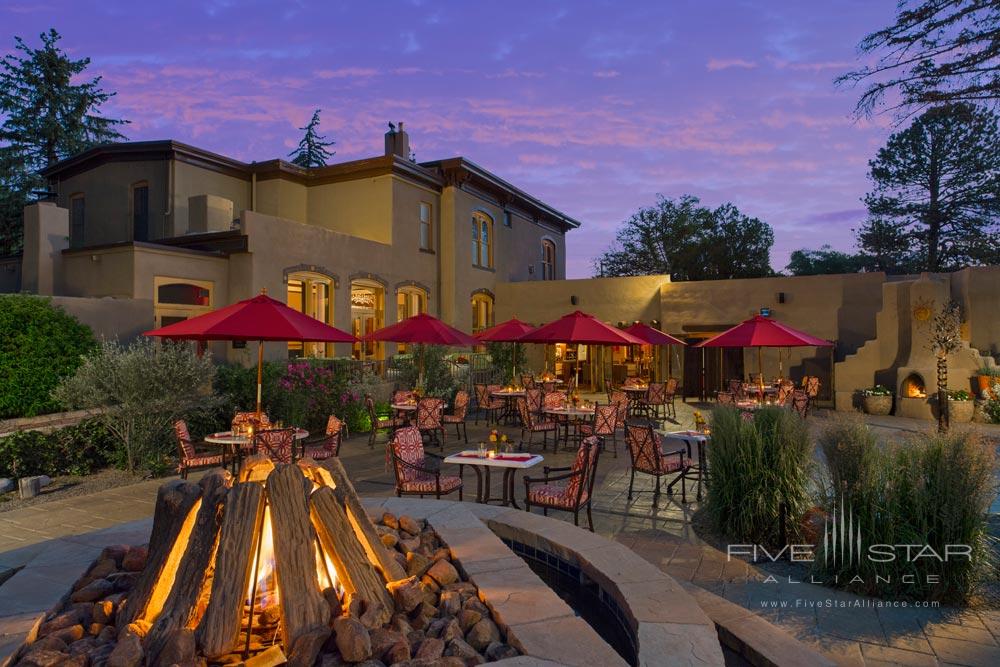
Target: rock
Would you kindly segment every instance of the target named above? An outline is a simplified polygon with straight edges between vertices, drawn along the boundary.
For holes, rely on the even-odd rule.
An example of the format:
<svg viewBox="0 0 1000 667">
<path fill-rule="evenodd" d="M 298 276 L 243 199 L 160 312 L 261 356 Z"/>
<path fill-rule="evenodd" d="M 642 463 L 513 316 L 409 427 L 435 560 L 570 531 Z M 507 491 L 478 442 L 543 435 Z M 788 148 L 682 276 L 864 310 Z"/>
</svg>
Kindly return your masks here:
<svg viewBox="0 0 1000 667">
<path fill-rule="evenodd" d="M 478 658 L 479 654 L 474 648 L 461 638 L 456 638 L 448 642 L 445 651 L 445 656 L 453 656 L 465 659 Z"/>
<path fill-rule="evenodd" d="M 404 614 L 393 614 L 390 624 L 391 629 L 399 632 L 404 636 L 413 630 L 413 629 L 408 619 Z"/>
<path fill-rule="evenodd" d="M 479 613 L 484 617 L 488 617 L 490 613 L 487 607 L 476 597 L 469 597 L 463 603 L 463 609 L 470 609 Z"/>
<path fill-rule="evenodd" d="M 68 643 L 54 635 L 48 635 L 37 640 L 29 646 L 31 651 L 42 649 L 58 652 L 67 652 L 68 648 L 67 644 Z"/>
<path fill-rule="evenodd" d="M 367 628 L 359 621 L 351 617 L 343 616 L 333 620 L 333 628 L 337 647 L 344 659 L 350 662 L 359 662 L 372 656 L 372 648 L 370 636 Z"/>
<path fill-rule="evenodd" d="M 65 653 L 55 651 L 48 649 L 43 648 L 30 651 L 18 664 L 25 667 L 55 667 L 64 663 L 70 657 Z"/>
<path fill-rule="evenodd" d="M 86 653 L 80 653 L 69 656 L 69 658 L 62 663 L 62 667 L 89 667 L 90 663 L 90 656 Z"/>
<path fill-rule="evenodd" d="M 385 547 L 391 549 L 395 547 L 399 540 L 398 536 L 394 533 L 384 533 L 379 536 L 381 541 Z"/>
<path fill-rule="evenodd" d="M 13 479 L 7 478 L 0 478 L 0 494 L 8 493 L 14 490 L 17 487 Z"/>
<path fill-rule="evenodd" d="M 400 639 L 395 642 L 382 653 L 381 657 L 384 662 L 390 665 L 394 665 L 411 659 L 411 653 L 410 644 L 404 639 Z"/>
<path fill-rule="evenodd" d="M 385 608 L 381 602 L 377 601 L 374 601 L 365 603 L 364 612 L 360 615 L 359 619 L 363 625 L 370 630 L 375 628 L 381 626 L 381 622 L 384 616 Z"/>
<path fill-rule="evenodd" d="M 59 614 L 40 625 L 37 635 L 40 637 L 44 637 L 54 632 L 74 625 L 81 624 L 86 620 L 86 614 L 80 609 L 73 609 Z"/>
<path fill-rule="evenodd" d="M 408 576 L 420 577 L 425 574 L 431 563 L 430 559 L 423 555 L 415 552 L 411 552 L 406 555 L 407 566 L 406 569 Z"/>
<path fill-rule="evenodd" d="M 148 546 L 139 546 L 131 548 L 123 558 L 122 563 L 122 568 L 127 571 L 132 572 L 140 572 L 145 566 L 148 555 Z"/>
<path fill-rule="evenodd" d="M 407 566 L 405 554 L 398 550 L 394 550 L 391 552 L 392 556 L 405 572 L 406 564 Z"/>
<path fill-rule="evenodd" d="M 325 642 L 330 636 L 330 628 L 317 628 L 317 629 L 304 633 L 295 640 L 288 655 L 288 664 L 294 667 L 311 667 L 315 662 Z"/>
<path fill-rule="evenodd" d="M 112 545 L 108 546 L 103 549 L 100 557 L 101 559 L 108 558 L 113 559 L 116 563 L 120 565 L 124 557 L 131 548 L 129 545 L 120 544 L 118 545 Z"/>
<path fill-rule="evenodd" d="M 109 600 L 100 600 L 94 604 L 92 612 L 92 620 L 96 623 L 109 624 L 114 618 L 115 611 L 114 604 Z"/>
<path fill-rule="evenodd" d="M 476 587 L 471 582 L 463 581 L 459 581 L 443 586 L 443 589 L 447 591 L 453 591 L 458 593 L 464 597 L 470 595 L 475 595 L 477 591 Z"/>
<path fill-rule="evenodd" d="M 178 628 L 168 633 L 164 638 L 162 648 L 157 659 L 157 664 L 167 665 L 182 664 L 195 660 L 197 653 L 194 631 L 187 628 Z"/>
<path fill-rule="evenodd" d="M 460 626 L 463 632 L 467 632 L 483 618 L 483 615 L 478 611 L 471 609 L 464 609 L 458 614 L 457 618 Z"/>
<path fill-rule="evenodd" d="M 487 660 L 492 661 L 497 661 L 518 656 L 518 651 L 511 646 L 498 641 L 490 644 L 486 649 L 484 654 Z"/>
<path fill-rule="evenodd" d="M 115 588 L 114 584 L 108 580 L 103 578 L 93 580 L 85 586 L 76 591 L 71 594 L 70 599 L 73 602 L 92 602 L 100 599 L 114 592 Z"/>
<path fill-rule="evenodd" d="M 100 578 L 104 578 L 116 571 L 118 566 L 115 560 L 111 558 L 102 558 L 87 572 L 88 576 L 92 577 L 96 579 Z"/>
<path fill-rule="evenodd" d="M 109 625 L 105 627 L 97 637 L 98 644 L 103 645 L 112 642 L 116 639 L 117 633 L 114 627 Z"/>
<path fill-rule="evenodd" d="M 387 583 L 387 587 L 392 595 L 397 607 L 404 612 L 410 612 L 421 604 L 424 599 L 423 589 L 416 577 L 409 577 L 408 579 Z"/>
<path fill-rule="evenodd" d="M 143 658 L 143 651 L 139 636 L 131 632 L 125 631 L 119 638 L 117 643 L 108 657 L 107 663 L 107 667 L 138 667 L 142 664 Z"/>
<path fill-rule="evenodd" d="M 427 635 L 421 630 L 412 630 L 407 636 L 407 641 L 412 645 L 418 645 Z"/>
<path fill-rule="evenodd" d="M 493 621 L 487 618 L 483 618 L 470 629 L 467 633 L 465 639 L 470 645 L 478 651 L 484 651 L 492 642 L 497 642 L 501 639 L 499 630 Z"/>
<path fill-rule="evenodd" d="M 443 655 L 445 644 L 442 640 L 434 637 L 428 637 L 421 642 L 417 648 L 413 657 L 417 659 L 429 659 L 433 660 L 439 658 Z"/>
<path fill-rule="evenodd" d="M 431 557 L 433 560 L 450 559 L 451 557 L 450 549 L 443 547 L 435 549 Z"/>
<path fill-rule="evenodd" d="M 40 493 L 42 487 L 40 476 L 31 476 L 18 479 L 19 498 L 23 499 L 27 499 L 35 497 Z"/>
<path fill-rule="evenodd" d="M 439 603 L 439 608 L 444 615 L 456 616 L 461 610 L 462 601 L 459 593 L 455 591 L 444 591 L 440 594 Z"/>
<path fill-rule="evenodd" d="M 52 481 L 51 477 L 47 475 L 41 475 L 38 477 L 40 486 L 43 488 L 50 485 Z"/>
<path fill-rule="evenodd" d="M 439 637 L 443 641 L 447 643 L 456 638 L 463 638 L 464 634 L 458 622 L 455 618 L 449 618 Z"/>
<path fill-rule="evenodd" d="M 77 624 L 53 632 L 50 636 L 58 638 L 67 644 L 67 645 L 81 639 L 87 634 L 85 629 L 81 624 Z"/>
<path fill-rule="evenodd" d="M 431 577 L 442 586 L 456 582 L 459 578 L 458 572 L 452 564 L 446 560 L 438 560 L 427 570 L 427 575 Z"/>
<path fill-rule="evenodd" d="M 415 536 L 421 533 L 421 528 L 419 523 L 411 517 L 407 515 L 403 515 L 398 518 L 398 528 L 407 532 Z"/>
<path fill-rule="evenodd" d="M 346 607 L 346 614 L 355 618 L 360 618 L 364 608 L 365 601 L 361 598 L 354 595 L 350 595 Z"/>
<path fill-rule="evenodd" d="M 389 512 L 384 512 L 381 519 L 381 524 L 395 530 L 398 530 L 400 526 L 399 522 L 395 515 Z"/>
<path fill-rule="evenodd" d="M 398 631 L 387 628 L 377 628 L 370 631 L 370 638 L 372 651 L 372 655 L 379 658 L 383 658 L 384 653 L 394 644 L 399 641 L 405 641 L 404 635 Z"/>
<path fill-rule="evenodd" d="M 87 629 L 87 634 L 95 637 L 99 635 L 103 630 L 106 626 L 106 624 L 100 623 L 91 623 Z"/>
<path fill-rule="evenodd" d="M 68 652 L 71 655 L 76 655 L 82 653 L 89 654 L 99 645 L 95 637 L 86 637 L 75 642 L 68 647 Z"/>
<path fill-rule="evenodd" d="M 415 538 L 411 538 L 407 539 L 399 539 L 398 546 L 404 554 L 417 551 L 420 547 L 419 539 Z"/>
<path fill-rule="evenodd" d="M 141 573 L 137 572 L 115 572 L 107 577 L 107 580 L 114 585 L 114 590 L 118 592 L 126 592 L 130 590 Z"/>
</svg>

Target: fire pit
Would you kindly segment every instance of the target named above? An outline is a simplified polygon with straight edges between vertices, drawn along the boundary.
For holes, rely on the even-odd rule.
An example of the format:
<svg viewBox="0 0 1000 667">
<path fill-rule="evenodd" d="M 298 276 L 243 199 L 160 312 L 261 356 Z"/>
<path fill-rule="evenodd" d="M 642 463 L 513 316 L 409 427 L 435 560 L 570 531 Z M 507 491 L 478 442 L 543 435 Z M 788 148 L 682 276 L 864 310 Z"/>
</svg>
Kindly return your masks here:
<svg viewBox="0 0 1000 667">
<path fill-rule="evenodd" d="M 149 547 L 109 547 L 76 584 L 65 605 L 49 614 L 30 643 L 23 648 L 19 665 L 39 667 L 58 664 L 167 665 L 244 664 L 248 666 L 339 664 L 381 659 L 386 665 L 416 659 L 457 667 L 516 656 L 473 585 L 452 563 L 449 550 L 426 522 L 386 513 L 377 527 L 365 512 L 338 459 L 319 464 L 307 459 L 292 465 L 275 465 L 266 459 L 248 459 L 235 481 L 226 471 L 213 471 L 196 484 L 178 480 L 163 485 L 158 494 Z"/>
</svg>

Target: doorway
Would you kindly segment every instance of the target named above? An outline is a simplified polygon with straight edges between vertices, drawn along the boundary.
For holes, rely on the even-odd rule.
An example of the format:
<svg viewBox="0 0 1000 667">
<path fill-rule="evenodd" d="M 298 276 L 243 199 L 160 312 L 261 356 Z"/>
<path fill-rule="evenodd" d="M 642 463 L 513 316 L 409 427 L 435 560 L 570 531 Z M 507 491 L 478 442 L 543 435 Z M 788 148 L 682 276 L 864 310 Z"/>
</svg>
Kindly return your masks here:
<svg viewBox="0 0 1000 667">
<path fill-rule="evenodd" d="M 373 281 L 361 280 L 356 280 L 351 282 L 351 304 L 352 332 L 359 340 L 384 326 L 384 313 L 385 291 L 382 285 Z M 373 341 L 361 341 L 353 345 L 352 355 L 356 360 L 383 359 L 383 344 Z"/>
</svg>

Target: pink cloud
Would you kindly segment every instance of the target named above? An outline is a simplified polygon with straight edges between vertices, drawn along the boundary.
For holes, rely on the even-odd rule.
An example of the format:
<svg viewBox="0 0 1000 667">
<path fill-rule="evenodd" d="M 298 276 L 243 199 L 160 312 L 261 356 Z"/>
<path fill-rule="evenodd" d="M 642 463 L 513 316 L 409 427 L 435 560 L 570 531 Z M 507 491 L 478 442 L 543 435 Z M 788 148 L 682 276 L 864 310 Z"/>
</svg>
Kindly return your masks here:
<svg viewBox="0 0 1000 667">
<path fill-rule="evenodd" d="M 593 72 L 593 76 L 597 78 L 616 78 L 620 76 L 620 72 L 616 70 L 600 70 Z"/>
<path fill-rule="evenodd" d="M 756 62 L 740 59 L 722 59 L 710 58 L 705 67 L 710 71 L 718 71 L 732 68 L 751 69 L 758 67 Z"/>
<path fill-rule="evenodd" d="M 318 70 L 314 72 L 315 76 L 322 79 L 351 78 L 368 78 L 378 75 L 378 70 L 372 68 L 358 67 L 344 67 L 335 69 Z"/>
</svg>

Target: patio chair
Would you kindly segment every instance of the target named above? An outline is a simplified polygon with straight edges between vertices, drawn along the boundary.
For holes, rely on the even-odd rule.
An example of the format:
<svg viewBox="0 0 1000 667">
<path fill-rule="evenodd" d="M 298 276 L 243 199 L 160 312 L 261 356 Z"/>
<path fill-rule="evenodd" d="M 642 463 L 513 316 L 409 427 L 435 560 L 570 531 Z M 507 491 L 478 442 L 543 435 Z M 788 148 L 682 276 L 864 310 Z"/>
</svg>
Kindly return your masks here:
<svg viewBox="0 0 1000 667">
<path fill-rule="evenodd" d="M 738 398 L 743 392 L 743 381 L 737 378 L 730 378 L 727 383 L 728 391 Z"/>
<path fill-rule="evenodd" d="M 219 454 L 197 453 L 185 420 L 176 420 L 173 426 L 178 442 L 178 452 L 179 456 L 178 471 L 182 479 L 187 479 L 189 470 L 220 466 L 225 467 L 226 463 L 225 450 Z"/>
<path fill-rule="evenodd" d="M 618 406 L 611 404 L 604 405 L 596 404 L 593 420 L 588 424 L 582 424 L 577 428 L 582 437 L 597 436 L 603 448 L 607 448 L 609 438 L 614 456 L 617 459 L 617 440 Z"/>
<path fill-rule="evenodd" d="M 556 381 L 542 381 L 542 388 L 543 394 L 548 394 L 556 391 Z"/>
<path fill-rule="evenodd" d="M 533 374 L 529 373 L 522 373 L 520 376 L 522 386 L 526 389 L 531 389 L 535 388 L 535 382 Z"/>
<path fill-rule="evenodd" d="M 811 401 L 807 391 L 799 389 L 792 390 L 791 399 L 791 406 L 800 417 L 804 419 L 808 416 Z"/>
<path fill-rule="evenodd" d="M 502 388 L 498 385 L 493 385 L 475 384 L 474 388 L 477 406 L 475 424 L 478 425 L 480 413 L 485 413 L 487 425 L 497 421 L 499 413 L 504 408 L 504 400 L 492 396 L 493 392 Z"/>
<path fill-rule="evenodd" d="M 717 404 L 722 405 L 735 406 L 736 400 L 736 395 L 732 392 L 723 391 L 719 391 L 717 394 Z"/>
<path fill-rule="evenodd" d="M 445 424 L 454 424 L 456 429 L 456 438 L 462 437 L 465 443 L 468 443 L 466 417 L 469 400 L 468 392 L 464 390 L 460 390 L 455 393 L 454 406 L 452 413 L 443 415 L 441 420 Z"/>
<path fill-rule="evenodd" d="M 617 415 L 616 428 L 623 429 L 627 420 L 629 404 L 627 395 L 622 390 L 613 390 L 609 396 L 609 403 L 616 406 Z"/>
<path fill-rule="evenodd" d="M 293 463 L 293 453 L 295 429 L 290 428 L 282 429 L 269 429 L 258 431 L 253 435 L 254 454 L 266 456 L 276 463 L 283 464 Z"/>
<path fill-rule="evenodd" d="M 543 394 L 541 389 L 535 387 L 533 388 L 526 389 L 525 396 L 529 411 L 534 415 L 542 415 L 543 399 Z"/>
<path fill-rule="evenodd" d="M 820 378 L 815 376 L 809 376 L 806 381 L 805 386 L 805 390 L 809 397 L 810 407 L 817 398 L 820 390 L 821 384 Z"/>
<path fill-rule="evenodd" d="M 271 428 L 272 425 L 268 416 L 265 412 L 261 412 L 259 419 L 256 411 L 240 411 L 235 414 L 230 426 L 234 432 L 243 428 L 249 425 L 253 426 L 254 431 Z M 252 453 L 253 449 L 253 443 L 249 441 L 241 446 L 242 453 L 247 454 Z"/>
<path fill-rule="evenodd" d="M 675 484 L 680 480 L 682 491 L 682 502 L 686 502 L 685 472 L 689 469 L 684 460 L 685 448 L 667 453 L 663 452 L 662 441 L 654 430 L 653 424 L 648 422 L 632 422 L 626 425 L 626 438 L 631 459 L 630 483 L 627 499 L 631 500 L 635 476 L 636 472 L 654 476 L 656 480 L 654 499 L 658 497 L 661 491 L 661 478 L 672 473 L 677 473 L 667 486 L 667 493 L 671 494 Z"/>
<path fill-rule="evenodd" d="M 391 402 L 394 404 L 405 404 L 417 398 L 415 392 L 411 390 L 395 390 L 393 393 Z"/>
<path fill-rule="evenodd" d="M 373 448 L 379 431 L 384 431 L 390 435 L 396 429 L 404 425 L 404 420 L 394 416 L 383 418 L 378 416 L 375 406 L 374 401 L 370 395 L 366 395 L 364 401 L 370 419 L 371 425 L 369 440 L 368 444 L 369 448 Z"/>
<path fill-rule="evenodd" d="M 781 383 L 778 388 L 778 391 L 776 397 L 776 404 L 780 406 L 787 405 L 794 390 L 794 386 L 790 383 Z"/>
<path fill-rule="evenodd" d="M 651 382 L 644 397 L 640 397 L 637 407 L 639 411 L 646 416 L 661 419 L 662 410 L 667 406 L 666 395 L 666 389 L 664 383 Z"/>
<path fill-rule="evenodd" d="M 600 450 L 598 437 L 592 436 L 582 441 L 572 465 L 568 467 L 543 467 L 543 478 L 525 477 L 525 510 L 530 512 L 532 504 L 541 508 L 546 516 L 549 508 L 573 512 L 574 525 L 579 525 L 579 511 L 585 507 L 590 531 L 594 531 L 591 506 L 593 490 Z M 558 481 L 565 481 L 565 485 L 553 484 Z M 563 473 L 555 475 L 551 473 Z"/>
<path fill-rule="evenodd" d="M 531 446 L 534 434 L 539 432 L 543 433 L 543 450 L 547 450 L 547 441 L 548 433 L 552 431 L 555 441 L 557 430 L 557 426 L 556 422 L 543 418 L 537 418 L 529 409 L 526 397 L 517 397 L 516 403 L 521 422 L 521 441 L 518 449 L 523 449 L 525 441 L 525 433 L 528 435 L 527 443 L 529 451 Z"/>
<path fill-rule="evenodd" d="M 678 388 L 678 379 L 670 377 L 665 384 L 664 395 L 666 416 L 676 421 L 676 410 L 675 401 Z"/>
<path fill-rule="evenodd" d="M 414 425 L 396 430 L 387 446 L 387 458 L 391 463 L 395 478 L 395 489 L 397 497 L 405 495 L 417 495 L 421 497 L 432 494 L 438 499 L 457 490 L 459 500 L 462 500 L 462 479 L 456 475 L 442 475 L 440 469 L 441 457 L 425 452 L 420 432 Z"/>
<path fill-rule="evenodd" d="M 423 398 L 418 401 L 416 411 L 416 425 L 422 436 L 428 437 L 430 443 L 436 444 L 443 450 L 444 429 L 442 414 L 445 402 L 438 398 Z"/>
<path fill-rule="evenodd" d="M 637 387 L 642 386 L 645 384 L 642 378 L 635 376 L 627 377 L 623 384 L 624 387 Z"/>
<path fill-rule="evenodd" d="M 567 393 L 562 391 L 551 391 L 543 394 L 542 405 L 543 411 L 549 409 L 556 409 L 565 407 L 568 399 L 567 397 Z"/>
<path fill-rule="evenodd" d="M 318 441 L 305 445 L 303 451 L 303 456 L 319 461 L 339 456 L 339 450 L 342 443 L 344 424 L 336 415 L 330 415 L 327 422 L 324 437 Z"/>
</svg>

